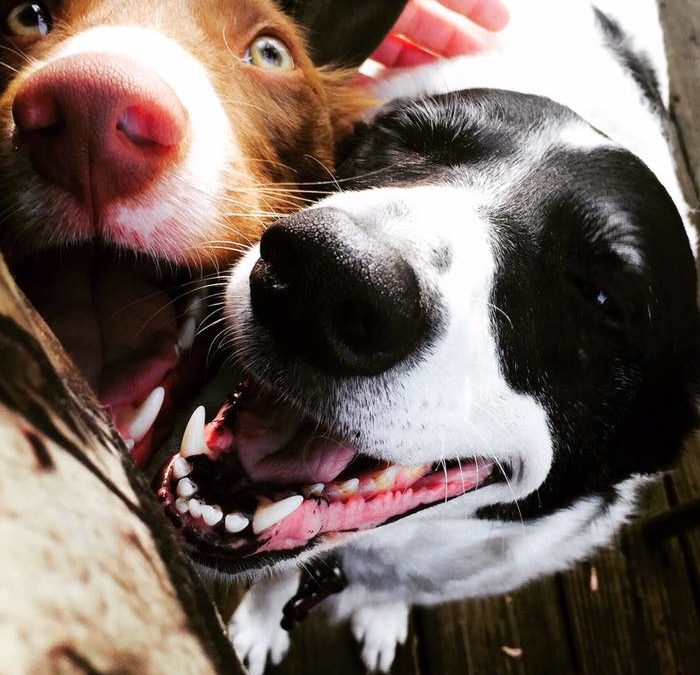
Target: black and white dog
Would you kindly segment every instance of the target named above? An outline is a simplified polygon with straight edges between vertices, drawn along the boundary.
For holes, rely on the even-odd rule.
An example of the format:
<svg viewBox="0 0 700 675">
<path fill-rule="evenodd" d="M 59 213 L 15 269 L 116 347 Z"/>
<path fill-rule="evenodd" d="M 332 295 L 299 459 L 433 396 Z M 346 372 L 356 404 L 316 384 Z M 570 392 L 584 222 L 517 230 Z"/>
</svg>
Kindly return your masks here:
<svg viewBox="0 0 700 675">
<path fill-rule="evenodd" d="M 306 211 L 278 222 L 233 270 L 227 292 L 227 315 L 232 343 L 247 379 L 201 440 L 202 416 L 196 414 L 164 483 L 172 511 L 186 528 L 191 553 L 201 565 L 227 573 L 264 567 L 266 578 L 251 589 L 231 621 L 231 639 L 254 675 L 282 657 L 290 641 L 279 625 L 283 607 L 298 588 L 298 568 L 332 550 L 350 585 L 324 604 L 335 618 L 349 618 L 367 666 L 387 671 L 406 632 L 409 606 L 507 592 L 536 577 L 564 568 L 605 544 L 633 512 L 638 486 L 672 463 L 695 426 L 699 346 L 694 241 L 665 134 L 668 89 L 662 39 L 655 2 L 529 0 L 513 8 L 513 20 L 500 49 L 486 55 L 454 60 L 397 78 L 384 91 L 396 98 L 360 134 L 357 146 L 342 170 L 342 191 Z"/>
</svg>

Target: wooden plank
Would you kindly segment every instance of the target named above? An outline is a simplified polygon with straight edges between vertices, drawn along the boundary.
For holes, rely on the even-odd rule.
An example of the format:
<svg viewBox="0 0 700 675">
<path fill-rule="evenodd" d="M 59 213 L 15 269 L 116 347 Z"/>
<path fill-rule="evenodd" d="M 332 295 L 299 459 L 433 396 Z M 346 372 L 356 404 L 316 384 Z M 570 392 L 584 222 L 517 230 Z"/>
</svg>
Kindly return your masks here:
<svg viewBox="0 0 700 675">
<path fill-rule="evenodd" d="M 510 611 L 515 641 L 522 649 L 522 661 L 525 673 L 529 675 L 541 675 L 548 672 L 564 675 L 577 672 L 574 656 L 575 647 L 570 644 L 571 640 L 569 633 L 568 618 L 565 614 L 560 599 L 559 587 L 556 578 L 549 578 L 532 583 L 525 589 L 506 598 L 506 604 Z"/>
<path fill-rule="evenodd" d="M 583 673 L 610 675 L 636 673 L 665 675 L 695 673 L 700 659 L 700 622 L 689 584 L 685 561 L 677 541 L 673 540 L 653 546 L 644 538 L 638 526 L 627 529 L 621 537 L 619 550 L 605 550 L 591 562 L 596 566 L 599 586 L 597 592 L 591 592 L 590 575 L 583 565 L 564 575 L 563 582 L 566 601 L 572 620 L 572 626 Z M 662 484 L 656 484 L 650 492 L 650 511 L 655 514 L 668 507 Z"/>
<path fill-rule="evenodd" d="M 686 186 L 692 184 L 694 188 L 692 194 L 686 188 L 686 194 L 692 205 L 697 206 L 700 189 L 700 64 L 700 3 L 693 0 L 660 1 L 660 12 L 665 33 L 671 83 L 672 105 L 677 140 L 677 161 L 681 182 Z M 696 438 L 689 445 L 679 466 L 666 481 L 667 491 L 672 505 L 688 502 L 700 496 L 700 438 Z M 680 545 L 685 558 L 696 606 L 700 609 L 700 530 L 694 529 L 689 531 L 680 538 Z M 698 224 L 697 212 L 694 224 Z"/>
<path fill-rule="evenodd" d="M 571 657 L 565 619 L 560 610 L 556 583 L 551 579 L 536 582 L 510 596 L 454 603 L 445 607 L 419 611 L 418 633 L 424 662 L 430 665 L 424 670 L 432 675 L 497 674 L 539 675 L 549 672 L 565 675 L 575 672 Z"/>
<path fill-rule="evenodd" d="M 696 198 L 700 191 L 700 103 L 700 8 L 700 4 L 695 0 L 661 0 L 659 5 L 666 38 L 666 46 L 671 76 L 672 111 L 678 127 L 682 150 L 694 183 Z"/>
<path fill-rule="evenodd" d="M 667 486 L 672 505 L 687 503 L 698 498 L 700 494 L 700 442 L 695 441 L 688 447 L 678 468 L 667 477 Z M 684 533 L 680 538 L 680 545 L 686 559 L 691 586 L 698 610 L 700 613 L 700 528 L 695 527 Z"/>
<path fill-rule="evenodd" d="M 509 657 L 501 651 L 501 646 L 518 647 L 517 637 L 512 630 L 505 598 L 498 597 L 451 604 L 441 607 L 417 610 L 418 630 L 424 662 L 429 664 L 429 675 L 475 675 L 482 672 L 491 675 L 520 675 L 524 672 L 520 661 Z"/>
</svg>

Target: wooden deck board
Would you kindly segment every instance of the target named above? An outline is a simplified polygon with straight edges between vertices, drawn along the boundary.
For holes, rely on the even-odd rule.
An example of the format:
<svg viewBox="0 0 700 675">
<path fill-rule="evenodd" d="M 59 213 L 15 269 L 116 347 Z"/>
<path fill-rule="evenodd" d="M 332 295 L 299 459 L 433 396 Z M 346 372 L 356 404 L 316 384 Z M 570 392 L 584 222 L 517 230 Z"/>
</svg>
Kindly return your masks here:
<svg viewBox="0 0 700 675">
<path fill-rule="evenodd" d="M 565 575 L 566 600 L 572 616 L 576 642 L 581 654 L 581 671 L 592 675 L 605 674 L 654 673 L 667 675 L 697 672 L 700 661 L 700 626 L 696 604 L 689 590 L 687 566 L 677 541 L 672 539 L 662 543 L 650 542 L 644 538 L 638 524 L 622 532 L 617 548 L 602 552 L 591 561 L 597 570 L 599 588 L 597 592 L 590 592 L 590 575 L 584 564 Z M 663 484 L 656 484 L 651 491 L 649 513 L 657 513 L 668 508 Z"/>
<path fill-rule="evenodd" d="M 700 671 L 700 528 L 665 541 L 648 541 L 642 533 L 643 519 L 619 535 L 617 548 L 603 551 L 592 560 L 554 578 L 541 580 L 507 597 L 473 600 L 414 612 L 409 640 L 399 653 L 393 671 L 394 675 L 697 675 Z M 660 7 L 664 23 L 671 76 L 672 110 L 679 152 L 681 177 L 690 203 L 695 207 L 700 190 L 700 0 L 662 0 Z M 310 673 L 358 675 L 364 672 L 347 626 L 328 627 L 321 617 L 313 617 L 294 634 L 292 652 L 281 666 L 272 670 L 273 675 L 306 675 Z M 700 442 L 686 454 L 678 470 L 650 490 L 648 514 L 659 513 L 678 502 L 683 503 L 700 495 Z M 591 565 L 597 570 L 598 590 L 591 589 Z M 503 646 L 523 650 L 505 654 Z"/>
<path fill-rule="evenodd" d="M 695 201 L 700 193 L 700 116 L 700 4 L 695 0 L 662 0 L 659 4 L 664 27 L 671 82 L 672 113 L 678 131 L 682 154 L 681 158 L 693 181 Z"/>
<path fill-rule="evenodd" d="M 515 594 L 503 597 L 450 604 L 443 608 L 419 610 L 418 634 L 423 651 L 425 668 L 424 675 L 466 675 L 478 674 L 539 675 L 548 671 L 564 675 L 575 672 L 567 633 L 566 620 L 561 611 L 556 579 L 540 580 Z M 521 650 L 520 655 L 511 650 Z"/>
</svg>

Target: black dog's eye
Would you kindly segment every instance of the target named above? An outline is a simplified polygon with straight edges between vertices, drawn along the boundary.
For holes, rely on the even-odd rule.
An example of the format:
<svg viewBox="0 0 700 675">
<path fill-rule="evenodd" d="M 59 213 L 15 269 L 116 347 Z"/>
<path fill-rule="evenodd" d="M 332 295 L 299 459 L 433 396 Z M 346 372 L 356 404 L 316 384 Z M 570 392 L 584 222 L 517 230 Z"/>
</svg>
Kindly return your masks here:
<svg viewBox="0 0 700 675">
<path fill-rule="evenodd" d="M 3 31 L 7 36 L 26 38 L 38 38 L 46 36 L 51 30 L 53 22 L 51 14 L 42 2 L 22 2 L 17 4 L 9 11 L 4 20 L 3 25 Z"/>
<path fill-rule="evenodd" d="M 606 318 L 615 322 L 619 321 L 623 319 L 623 313 L 622 309 L 606 290 L 597 285 L 579 277 L 574 276 L 572 280 L 576 289 L 586 302 L 602 313 Z"/>
</svg>

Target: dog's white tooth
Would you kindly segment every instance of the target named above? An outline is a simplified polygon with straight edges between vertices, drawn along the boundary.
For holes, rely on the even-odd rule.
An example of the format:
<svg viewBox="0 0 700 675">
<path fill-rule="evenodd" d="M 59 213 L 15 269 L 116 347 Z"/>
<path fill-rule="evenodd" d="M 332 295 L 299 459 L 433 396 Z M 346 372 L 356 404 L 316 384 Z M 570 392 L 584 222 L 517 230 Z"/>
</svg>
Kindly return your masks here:
<svg viewBox="0 0 700 675">
<path fill-rule="evenodd" d="M 192 481 L 188 478 L 183 478 L 178 482 L 176 490 L 176 494 L 180 497 L 186 498 L 190 497 L 196 493 L 199 487 Z"/>
<path fill-rule="evenodd" d="M 189 351 L 192 347 L 196 338 L 197 326 L 196 320 L 192 317 L 188 317 L 180 329 L 176 342 L 176 352 L 179 357 L 184 352 Z"/>
<path fill-rule="evenodd" d="M 321 496 L 325 488 L 325 483 L 316 483 L 316 484 L 305 486 L 303 489 L 303 493 L 305 497 L 317 497 Z"/>
<path fill-rule="evenodd" d="M 231 513 L 226 515 L 224 522 L 225 529 L 231 533 L 237 533 L 243 531 L 249 524 L 249 519 L 238 513 Z"/>
<path fill-rule="evenodd" d="M 126 422 L 125 436 L 134 441 L 134 444 L 139 443 L 146 435 L 153 425 L 162 407 L 165 395 L 165 391 L 163 387 L 156 387 L 149 395 L 139 408 L 132 413 Z"/>
<path fill-rule="evenodd" d="M 258 506 L 253 518 L 253 533 L 258 534 L 278 523 L 296 511 L 302 504 L 304 500 L 303 496 L 299 495 L 294 495 L 280 501 L 268 504 L 262 504 Z"/>
<path fill-rule="evenodd" d="M 184 514 L 188 512 L 190 507 L 189 502 L 185 499 L 180 497 L 175 500 L 175 508 L 180 514 Z"/>
<path fill-rule="evenodd" d="M 173 463 L 173 474 L 174 478 L 178 480 L 183 478 L 187 476 L 192 472 L 193 468 L 190 462 L 188 462 L 185 458 L 181 456 L 177 456 Z"/>
<path fill-rule="evenodd" d="M 353 478 L 339 484 L 338 487 L 343 493 L 349 496 L 353 495 L 357 493 L 360 482 L 358 478 Z"/>
<path fill-rule="evenodd" d="M 391 466 L 379 472 L 378 472 L 372 476 L 375 486 L 378 491 L 385 491 L 393 487 L 395 482 L 398 471 L 397 467 Z"/>
<path fill-rule="evenodd" d="M 193 413 L 184 432 L 180 449 L 180 454 L 184 457 L 188 457 L 205 454 L 209 453 L 205 438 L 205 430 L 206 414 L 204 406 L 199 406 Z"/>
<path fill-rule="evenodd" d="M 221 508 L 217 505 L 202 505 L 202 517 L 204 521 L 208 526 L 212 527 L 216 525 L 221 521 L 223 517 L 223 513 Z"/>
<path fill-rule="evenodd" d="M 189 509 L 190 515 L 194 518 L 199 518 L 202 514 L 203 510 L 203 506 L 200 500 L 192 498 L 189 502 Z"/>
<path fill-rule="evenodd" d="M 347 499 L 357 494 L 360 484 L 359 478 L 354 478 L 346 481 L 329 485 L 326 491 L 327 496 L 333 499 Z"/>
<path fill-rule="evenodd" d="M 132 438 L 128 438 L 124 440 L 125 445 L 128 451 L 132 451 L 135 446 L 135 442 Z"/>
</svg>

